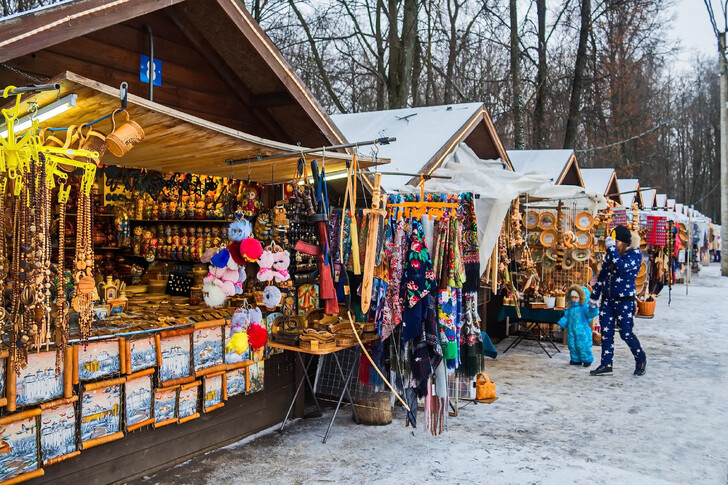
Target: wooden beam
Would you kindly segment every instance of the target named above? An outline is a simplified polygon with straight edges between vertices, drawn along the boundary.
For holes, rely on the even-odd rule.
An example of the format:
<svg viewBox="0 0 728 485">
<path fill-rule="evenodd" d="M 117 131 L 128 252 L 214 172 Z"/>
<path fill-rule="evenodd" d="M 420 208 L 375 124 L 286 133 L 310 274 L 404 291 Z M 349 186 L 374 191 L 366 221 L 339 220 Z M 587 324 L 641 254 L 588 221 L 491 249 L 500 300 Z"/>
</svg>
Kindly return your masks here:
<svg viewBox="0 0 728 485">
<path fill-rule="evenodd" d="M 280 91 L 272 93 L 255 95 L 251 98 L 250 103 L 251 107 L 258 108 L 264 108 L 285 106 L 290 105 L 295 103 L 295 101 L 289 93 L 284 91 Z"/>
<path fill-rule="evenodd" d="M 165 11 L 167 15 L 177 27 L 181 30 L 188 40 L 210 65 L 247 110 L 263 125 L 269 130 L 271 136 L 290 143 L 294 141 L 276 121 L 266 112 L 248 110 L 251 105 L 251 93 L 245 86 L 242 80 L 236 75 L 223 58 L 196 28 L 185 18 L 184 14 L 171 7 Z"/>
<path fill-rule="evenodd" d="M 36 12 L 27 13 L 3 22 L 0 28 L 0 62 L 4 62 L 104 28 L 179 3 L 185 0 L 121 0 L 117 3 L 109 0 L 82 0 L 73 2 L 67 2 Z"/>
</svg>

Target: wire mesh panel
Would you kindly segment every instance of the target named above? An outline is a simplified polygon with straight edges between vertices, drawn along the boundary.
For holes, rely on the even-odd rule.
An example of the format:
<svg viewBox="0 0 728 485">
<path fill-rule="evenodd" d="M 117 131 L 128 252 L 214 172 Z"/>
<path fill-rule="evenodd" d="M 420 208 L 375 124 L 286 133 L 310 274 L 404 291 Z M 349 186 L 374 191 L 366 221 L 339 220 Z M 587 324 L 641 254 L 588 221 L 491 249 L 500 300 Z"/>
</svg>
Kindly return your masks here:
<svg viewBox="0 0 728 485">
<path fill-rule="evenodd" d="M 317 395 L 338 399 L 343 388 L 343 382 L 336 365 L 336 361 L 333 355 L 324 355 L 319 357 L 314 384 L 314 388 Z M 345 376 L 349 373 L 353 366 L 354 370 L 349 385 L 349 390 L 353 399 L 369 395 L 375 390 L 374 386 L 366 385 L 361 383 L 358 378 L 359 368 L 359 353 L 357 347 L 353 347 L 348 349 L 342 350 L 336 353 Z"/>
</svg>

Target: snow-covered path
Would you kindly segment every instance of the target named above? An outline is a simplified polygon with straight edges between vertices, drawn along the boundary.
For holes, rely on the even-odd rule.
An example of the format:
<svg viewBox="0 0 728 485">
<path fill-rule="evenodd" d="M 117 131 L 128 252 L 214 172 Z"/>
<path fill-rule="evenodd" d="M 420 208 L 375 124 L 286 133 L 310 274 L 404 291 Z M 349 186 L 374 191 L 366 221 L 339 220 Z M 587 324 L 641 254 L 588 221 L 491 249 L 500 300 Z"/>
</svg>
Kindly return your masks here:
<svg viewBox="0 0 728 485">
<path fill-rule="evenodd" d="M 666 289 L 658 300 L 655 320 L 636 319 L 635 330 L 649 358 L 646 376 L 633 377 L 634 362 L 626 345 L 617 336 L 614 376 L 597 378 L 588 376 L 588 369 L 569 367 L 567 349 L 550 360 L 534 342 L 527 342 L 487 363 L 487 372 L 497 385 L 499 400 L 491 405 L 468 405 L 461 408 L 459 416 L 449 420 L 449 431 L 437 438 L 407 427 L 399 415 L 389 427 L 355 426 L 348 411 L 340 413 L 327 444 L 321 444 L 325 418 L 295 421 L 282 435 L 272 431 L 227 447 L 139 481 L 146 484 L 295 483 L 388 483 L 591 484 L 728 483 L 728 381 L 725 356 L 728 337 L 728 278 L 719 278 L 719 265 L 711 265 L 694 278 L 687 297 L 683 285 L 675 286 L 670 307 Z M 507 341 L 497 345 L 502 352 Z M 598 360 L 599 347 L 593 347 Z"/>
</svg>

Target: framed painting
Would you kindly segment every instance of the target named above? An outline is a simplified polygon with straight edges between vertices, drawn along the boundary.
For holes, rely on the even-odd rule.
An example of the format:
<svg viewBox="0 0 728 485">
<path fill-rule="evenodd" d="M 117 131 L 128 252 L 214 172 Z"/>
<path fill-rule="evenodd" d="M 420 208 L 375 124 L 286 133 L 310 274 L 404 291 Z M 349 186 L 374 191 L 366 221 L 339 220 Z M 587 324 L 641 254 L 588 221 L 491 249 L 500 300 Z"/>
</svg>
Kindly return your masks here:
<svg viewBox="0 0 728 485">
<path fill-rule="evenodd" d="M 151 368 L 158 365 L 157 358 L 157 353 L 156 340 L 154 336 L 131 340 L 127 340 L 127 349 L 125 353 L 126 361 L 126 371 L 129 373 L 135 373 L 145 369 Z"/>
<path fill-rule="evenodd" d="M 29 352 L 27 366 L 17 375 L 12 366 L 7 366 L 6 372 L 7 400 L 6 410 L 14 411 L 17 406 L 35 405 L 65 397 L 71 397 L 73 393 L 71 378 L 73 373 L 72 364 L 73 349 L 69 347 L 60 362 L 60 374 L 56 374 L 56 351 L 38 352 Z"/>
<path fill-rule="evenodd" d="M 194 380 L 191 367 L 191 339 L 190 335 L 194 330 L 193 328 L 160 332 L 156 337 L 157 354 L 159 369 L 159 379 L 161 387 L 169 387 L 184 383 L 190 382 Z"/>
<path fill-rule="evenodd" d="M 40 418 L 40 453 L 43 466 L 54 464 L 79 455 L 76 431 L 76 404 L 78 396 L 42 404 Z"/>
<path fill-rule="evenodd" d="M 121 429 L 123 404 L 122 393 L 126 378 L 119 378 L 106 381 L 84 384 L 81 396 L 80 431 L 81 435 L 81 449 L 86 449 L 124 437 Z"/>
<path fill-rule="evenodd" d="M 126 430 L 131 431 L 154 423 L 153 414 L 153 378 L 154 368 L 144 370 L 126 377 L 124 398 L 125 406 Z"/>
<path fill-rule="evenodd" d="M 124 372 L 125 362 L 123 355 L 127 349 L 123 339 L 112 339 L 74 346 L 75 353 L 74 360 L 76 364 L 74 370 L 74 383 L 77 384 L 82 381 L 96 380 L 102 378 L 106 378 Z"/>
<path fill-rule="evenodd" d="M 195 329 L 192 335 L 192 345 L 193 367 L 194 371 L 197 376 L 217 372 L 224 370 L 223 347 L 223 333 L 225 321 L 221 319 L 214 321 L 206 322 L 195 324 Z"/>
<path fill-rule="evenodd" d="M 265 317 L 265 323 L 267 331 L 269 336 L 273 336 L 274 332 L 273 324 L 276 318 L 284 315 L 280 312 L 272 312 Z M 283 352 L 283 349 L 277 349 L 270 347 L 265 346 L 265 357 Z"/>
<path fill-rule="evenodd" d="M 4 482 L 17 483 L 44 475 L 44 471 L 40 466 L 39 460 L 38 431 L 37 419 L 42 409 L 36 408 L 0 418 L 0 434 L 2 438 L 2 449 L 0 455 L 0 481 Z"/>
<path fill-rule="evenodd" d="M 195 381 L 191 383 L 181 385 L 178 395 L 178 421 L 180 424 L 199 417 L 199 400 L 200 390 L 202 382 L 200 381 Z"/>
<path fill-rule="evenodd" d="M 245 394 L 248 388 L 248 371 L 249 365 L 244 367 L 240 367 L 226 372 L 226 381 L 227 397 L 229 397 L 241 394 Z"/>
<path fill-rule="evenodd" d="M 284 314 L 289 316 L 293 316 L 297 315 L 297 293 L 295 289 L 281 288 L 282 299 L 281 300 L 281 310 Z"/>
<path fill-rule="evenodd" d="M 180 386 L 173 386 L 175 387 L 160 388 L 156 389 L 154 396 L 154 428 L 177 422 L 177 394 Z"/>
<path fill-rule="evenodd" d="M 233 350 L 227 351 L 227 345 L 230 341 L 233 334 L 231 321 L 227 320 L 224 328 L 225 340 L 224 339 L 225 349 L 224 360 L 228 369 L 232 365 L 250 361 L 251 359 L 251 354 L 250 347 L 241 353 L 238 353 Z"/>
<path fill-rule="evenodd" d="M 224 406 L 224 401 L 226 398 L 225 372 L 219 372 L 221 373 L 207 375 L 203 379 L 203 412 L 209 412 Z"/>
<path fill-rule="evenodd" d="M 7 364 L 9 353 L 7 350 L 0 350 L 0 407 L 5 406 L 8 401 L 6 395 L 6 374 Z"/>
<path fill-rule="evenodd" d="M 264 389 L 264 361 L 259 361 L 252 364 L 248 367 L 249 376 L 249 380 L 248 393 L 253 393 L 261 391 Z"/>
<path fill-rule="evenodd" d="M 314 283 L 310 284 L 304 284 L 298 287 L 297 303 L 298 315 L 304 315 L 309 311 L 318 308 L 319 304 L 319 285 Z"/>
</svg>

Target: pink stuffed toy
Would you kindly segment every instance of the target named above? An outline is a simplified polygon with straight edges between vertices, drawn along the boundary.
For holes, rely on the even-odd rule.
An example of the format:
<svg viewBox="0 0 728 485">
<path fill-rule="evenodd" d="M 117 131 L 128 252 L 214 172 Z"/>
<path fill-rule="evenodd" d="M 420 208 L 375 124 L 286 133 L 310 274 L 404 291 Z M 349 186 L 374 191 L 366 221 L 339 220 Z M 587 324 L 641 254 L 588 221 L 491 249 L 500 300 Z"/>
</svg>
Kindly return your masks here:
<svg viewBox="0 0 728 485">
<path fill-rule="evenodd" d="M 222 289 L 225 296 L 233 296 L 237 294 L 236 288 L 242 288 L 242 281 L 240 281 L 240 273 L 237 268 L 235 270 L 228 267 L 219 268 L 213 265 L 209 265 L 209 274 L 203 279 L 203 283 L 211 283 Z"/>
<path fill-rule="evenodd" d="M 263 252 L 258 261 L 258 264 L 260 268 L 257 275 L 257 279 L 262 282 L 273 281 L 275 273 L 272 267 L 274 263 L 275 259 L 275 255 L 271 251 L 267 250 Z"/>
<path fill-rule="evenodd" d="M 283 250 L 285 251 L 280 251 L 273 254 L 274 261 L 272 265 L 273 272 L 273 276 L 276 283 L 280 283 L 289 279 L 290 279 L 290 275 L 288 271 L 288 268 L 290 264 L 290 252 Z"/>
</svg>

